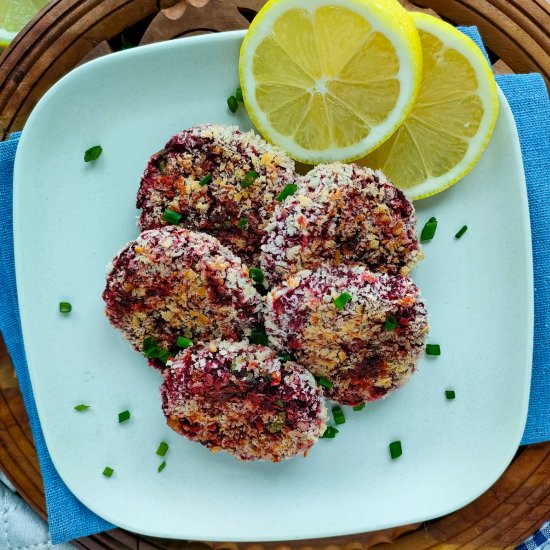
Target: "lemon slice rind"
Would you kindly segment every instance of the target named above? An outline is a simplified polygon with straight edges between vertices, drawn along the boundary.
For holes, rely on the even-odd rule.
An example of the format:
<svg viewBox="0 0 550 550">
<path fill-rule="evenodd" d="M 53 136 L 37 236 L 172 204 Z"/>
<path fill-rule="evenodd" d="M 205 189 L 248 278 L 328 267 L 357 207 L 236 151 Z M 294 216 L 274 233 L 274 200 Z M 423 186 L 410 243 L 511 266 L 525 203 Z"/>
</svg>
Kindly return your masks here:
<svg viewBox="0 0 550 550">
<path fill-rule="evenodd" d="M 412 13 L 413 20 L 418 30 L 431 34 L 448 48 L 454 49 L 468 60 L 476 75 L 479 91 L 481 86 L 485 87 L 484 93 L 477 93 L 483 107 L 483 114 L 477 132 L 469 141 L 466 153 L 459 163 L 442 175 L 430 177 L 424 181 L 411 187 L 400 185 L 398 178 L 393 177 L 395 183 L 401 187 L 410 200 L 418 200 L 432 196 L 452 186 L 469 173 L 481 157 L 490 140 L 498 116 L 499 104 L 497 86 L 490 67 L 485 57 L 474 41 L 449 24 L 434 17 L 423 13 Z M 375 166 L 386 172 L 388 177 L 392 178 L 391 170 L 379 165 Z M 368 156 L 361 164 L 371 165 Z M 414 118 L 414 107 L 410 118 Z M 393 160 L 399 163 L 399 158 Z"/>
</svg>

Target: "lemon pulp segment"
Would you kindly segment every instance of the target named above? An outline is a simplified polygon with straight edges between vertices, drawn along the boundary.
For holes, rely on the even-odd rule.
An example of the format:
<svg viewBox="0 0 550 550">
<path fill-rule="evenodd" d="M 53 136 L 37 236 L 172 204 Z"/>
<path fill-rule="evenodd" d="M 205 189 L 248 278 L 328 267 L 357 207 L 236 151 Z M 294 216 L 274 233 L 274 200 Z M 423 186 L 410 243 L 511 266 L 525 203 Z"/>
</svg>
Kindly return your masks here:
<svg viewBox="0 0 550 550">
<path fill-rule="evenodd" d="M 327 4 L 318 0 L 311 0 L 307 6 L 295 0 L 272 0 L 253 24 L 243 44 L 240 63 L 241 82 L 248 112 L 264 137 L 282 147 L 294 157 L 305 162 L 325 162 L 357 158 L 388 137 L 404 118 L 409 110 L 420 83 L 420 42 L 409 15 L 393 0 L 376 1 L 356 0 Z M 405 32 L 390 16 L 397 14 L 399 20 L 405 19 Z M 379 13 L 368 10 L 377 4 L 383 4 Z M 388 12 L 382 10 L 387 4 L 393 9 Z"/>
<path fill-rule="evenodd" d="M 418 28 L 423 50 L 423 72 L 421 88 L 411 113 L 393 136 L 364 159 L 360 163 L 380 169 L 413 199 L 423 198 L 444 190 L 464 176 L 476 163 L 486 146 L 493 130 L 498 112 L 498 99 L 496 85 L 490 69 L 482 53 L 472 41 L 452 26 L 426 14 L 412 14 Z"/>
</svg>

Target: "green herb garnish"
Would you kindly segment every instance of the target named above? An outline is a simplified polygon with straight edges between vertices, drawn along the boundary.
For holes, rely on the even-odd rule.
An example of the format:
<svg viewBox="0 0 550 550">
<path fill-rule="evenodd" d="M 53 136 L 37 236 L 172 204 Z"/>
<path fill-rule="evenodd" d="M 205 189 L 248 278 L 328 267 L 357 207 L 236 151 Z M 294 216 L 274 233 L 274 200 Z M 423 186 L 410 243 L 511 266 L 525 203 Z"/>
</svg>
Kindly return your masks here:
<svg viewBox="0 0 550 550">
<path fill-rule="evenodd" d="M 333 302 L 335 306 L 338 310 L 342 310 L 346 307 L 345 306 L 351 299 L 352 298 L 350 294 L 346 292 L 342 292 Z"/>
<path fill-rule="evenodd" d="M 199 184 L 200 186 L 204 186 L 210 183 L 211 183 L 213 178 L 211 174 L 208 174 L 206 175 L 200 179 Z"/>
<path fill-rule="evenodd" d="M 343 424 L 346 422 L 344 413 L 341 407 L 337 405 L 332 407 L 332 411 L 334 420 L 337 425 Z"/>
<path fill-rule="evenodd" d="M 392 315 L 389 315 L 386 320 L 385 323 L 385 330 L 389 332 L 394 331 L 397 326 L 397 322 L 396 318 Z"/>
<path fill-rule="evenodd" d="M 254 170 L 250 170 L 244 177 L 240 184 L 242 188 L 246 188 L 250 187 L 259 176 L 258 172 Z"/>
<path fill-rule="evenodd" d="M 293 195 L 297 190 L 298 186 L 295 184 L 287 184 L 279 194 L 277 195 L 276 200 L 279 201 L 283 201 L 288 197 Z"/>
<path fill-rule="evenodd" d="M 79 411 L 79 412 L 84 411 L 90 408 L 90 405 L 83 404 L 79 404 L 74 407 L 74 410 Z"/>
<path fill-rule="evenodd" d="M 446 390 L 445 393 L 446 398 L 449 400 L 454 400 L 456 396 L 455 391 L 453 390 Z"/>
<path fill-rule="evenodd" d="M 178 347 L 185 349 L 191 346 L 193 343 L 191 339 L 181 336 L 179 336 L 176 343 Z"/>
<path fill-rule="evenodd" d="M 398 441 L 391 442 L 389 446 L 390 455 L 392 459 L 396 459 L 402 455 L 402 448 L 401 443 L 398 439 Z"/>
<path fill-rule="evenodd" d="M 127 410 L 120 412 L 118 415 L 118 419 L 119 423 L 122 423 L 128 421 L 130 418 L 130 414 L 129 410 Z"/>
<path fill-rule="evenodd" d="M 249 277 L 255 282 L 260 284 L 264 282 L 264 274 L 262 270 L 258 268 L 251 267 L 250 269 L 249 267 Z"/>
<path fill-rule="evenodd" d="M 237 226 L 238 227 L 241 229 L 243 229 L 247 227 L 248 225 L 248 220 L 245 218 L 243 218 L 238 221 Z"/>
<path fill-rule="evenodd" d="M 433 356 L 437 356 L 441 355 L 441 351 L 440 346 L 439 344 L 427 344 L 426 347 L 426 354 L 429 355 Z"/>
<path fill-rule="evenodd" d="M 426 223 L 423 228 L 421 234 L 421 241 L 427 241 L 433 239 L 436 232 L 437 226 L 437 220 L 435 217 L 431 217 Z"/>
<path fill-rule="evenodd" d="M 294 361 L 295 359 L 294 355 L 290 352 L 283 352 L 278 356 L 280 360 L 283 364 L 289 361 Z"/>
<path fill-rule="evenodd" d="M 358 405 L 353 407 L 353 411 L 360 411 L 364 409 L 365 407 L 365 403 L 362 403 Z"/>
<path fill-rule="evenodd" d="M 157 470 L 159 474 L 166 466 L 166 461 L 164 461 L 158 466 L 158 469 Z"/>
<path fill-rule="evenodd" d="M 166 209 L 162 216 L 162 220 L 168 223 L 168 224 L 175 225 L 179 224 L 182 216 L 181 214 L 170 209 Z"/>
<path fill-rule="evenodd" d="M 102 472 L 104 476 L 109 477 L 111 477 L 114 471 L 112 468 L 107 466 L 107 467 L 104 468 L 103 472 Z"/>
<path fill-rule="evenodd" d="M 325 431 L 321 436 L 321 438 L 335 438 L 337 433 L 339 433 L 339 431 L 336 427 L 332 426 L 327 426 L 326 430 Z"/>
<path fill-rule="evenodd" d="M 93 161 L 95 160 L 101 155 L 102 151 L 102 147 L 98 145 L 92 147 L 85 151 L 84 156 L 84 161 L 87 162 Z"/>
<path fill-rule="evenodd" d="M 169 448 L 168 444 L 163 441 L 163 442 L 160 443 L 156 452 L 157 455 L 163 457 L 165 456 Z"/>
<path fill-rule="evenodd" d="M 333 383 L 331 381 L 324 377 L 316 377 L 316 380 L 318 385 L 326 388 L 329 389 L 333 387 Z"/>
<path fill-rule="evenodd" d="M 157 341 L 155 339 L 150 337 L 146 337 L 143 342 L 143 352 L 145 356 L 151 359 L 159 359 L 162 363 L 166 363 L 169 358 L 170 358 L 171 354 L 169 350 L 158 345 Z"/>
<path fill-rule="evenodd" d="M 68 302 L 60 302 L 59 305 L 59 311 L 64 314 L 66 314 L 70 313 L 72 309 L 72 305 Z"/>
<path fill-rule="evenodd" d="M 244 102 L 242 91 L 241 87 L 237 87 L 235 91 L 235 97 L 238 102 Z"/>
<path fill-rule="evenodd" d="M 235 96 L 231 96 L 227 98 L 227 104 L 231 112 L 234 113 L 236 112 L 238 108 L 238 104 L 237 100 Z"/>
<path fill-rule="evenodd" d="M 465 232 L 466 232 L 468 228 L 467 225 L 465 225 L 455 234 L 455 238 L 458 239 L 460 239 Z"/>
<path fill-rule="evenodd" d="M 266 346 L 268 343 L 268 337 L 264 330 L 255 329 L 251 331 L 251 333 L 248 340 L 253 344 L 261 345 Z"/>
</svg>

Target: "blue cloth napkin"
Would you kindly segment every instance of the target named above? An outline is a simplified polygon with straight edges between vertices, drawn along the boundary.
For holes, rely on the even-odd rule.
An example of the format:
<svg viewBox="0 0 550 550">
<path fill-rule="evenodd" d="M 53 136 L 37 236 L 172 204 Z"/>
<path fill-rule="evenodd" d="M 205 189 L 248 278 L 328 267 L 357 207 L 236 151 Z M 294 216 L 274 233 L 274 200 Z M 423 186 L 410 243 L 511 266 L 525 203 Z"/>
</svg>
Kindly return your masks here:
<svg viewBox="0 0 550 550">
<path fill-rule="evenodd" d="M 517 122 L 525 169 L 531 216 L 535 279 L 535 334 L 532 383 L 528 421 L 522 444 L 526 444 L 550 440 L 550 330 L 550 219 L 550 210 L 547 206 L 550 195 L 550 103 L 543 79 L 538 74 L 497 76 L 497 80 L 509 102 Z M 15 366 L 31 425 L 43 476 L 52 542 L 57 543 L 103 531 L 113 527 L 82 505 L 69 490 L 60 478 L 51 461 L 44 439 L 36 409 L 25 356 L 17 300 L 13 251 L 12 202 L 13 167 L 19 134 L 12 134 L 11 139 L 0 144 L 0 289 L 0 328 Z M 460 29 L 475 41 L 485 53 L 477 28 L 468 27 Z"/>
<path fill-rule="evenodd" d="M 114 526 L 97 516 L 83 505 L 70 491 L 61 479 L 52 462 L 46 446 L 35 404 L 25 354 L 20 322 L 16 286 L 13 244 L 12 200 L 13 169 L 16 150 L 20 133 L 12 134 L 8 141 L 0 143 L 0 290 L 0 328 L 14 365 L 28 415 L 40 464 L 45 491 L 49 525 L 52 543 L 56 544 L 113 528 Z"/>
<path fill-rule="evenodd" d="M 548 205 L 550 198 L 550 102 L 547 89 L 541 75 L 537 73 L 521 75 L 498 75 L 496 79 L 511 107 L 517 126 L 524 166 L 528 194 L 531 222 L 534 274 L 534 298 L 535 306 L 533 368 L 528 418 L 521 444 L 530 444 L 550 440 L 550 209 Z M 489 61 L 488 56 L 476 27 L 458 27 L 462 32 L 473 39 Z"/>
</svg>

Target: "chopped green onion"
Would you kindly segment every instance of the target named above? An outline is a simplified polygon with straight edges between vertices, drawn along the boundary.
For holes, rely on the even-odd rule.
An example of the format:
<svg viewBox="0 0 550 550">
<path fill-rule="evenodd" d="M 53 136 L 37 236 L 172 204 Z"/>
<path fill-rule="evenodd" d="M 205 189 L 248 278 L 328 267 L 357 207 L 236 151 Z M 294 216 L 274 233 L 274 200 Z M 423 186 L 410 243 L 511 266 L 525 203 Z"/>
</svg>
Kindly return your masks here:
<svg viewBox="0 0 550 550">
<path fill-rule="evenodd" d="M 385 323 L 385 330 L 389 332 L 394 331 L 397 326 L 397 322 L 396 318 L 392 315 L 389 315 L 386 320 Z"/>
<path fill-rule="evenodd" d="M 433 356 L 437 356 L 441 355 L 441 351 L 440 346 L 439 344 L 427 344 L 426 347 L 426 354 L 429 355 Z"/>
<path fill-rule="evenodd" d="M 296 184 L 287 184 L 283 189 L 278 195 L 276 198 L 277 201 L 284 201 L 287 197 L 291 196 L 297 191 L 298 187 Z"/>
<path fill-rule="evenodd" d="M 316 377 L 316 380 L 318 385 L 326 388 L 329 389 L 333 387 L 333 383 L 331 381 L 324 377 Z"/>
<path fill-rule="evenodd" d="M 235 97 L 238 102 L 244 102 L 242 91 L 241 87 L 237 87 L 235 91 Z"/>
<path fill-rule="evenodd" d="M 258 172 L 254 170 L 250 170 L 244 177 L 240 184 L 242 188 L 246 188 L 250 187 L 259 176 Z"/>
<path fill-rule="evenodd" d="M 390 455 L 392 459 L 396 459 L 402 455 L 402 448 L 401 443 L 398 439 L 398 441 L 391 442 L 389 446 Z"/>
<path fill-rule="evenodd" d="M 262 270 L 261 269 L 252 267 L 253 268 L 249 268 L 249 277 L 255 282 L 260 284 L 263 283 L 264 279 L 264 274 Z"/>
<path fill-rule="evenodd" d="M 275 403 L 275 405 L 281 408 L 285 407 L 284 406 L 284 402 L 280 399 L 276 399 L 274 403 Z"/>
<path fill-rule="evenodd" d="M 175 225 L 179 224 L 180 221 L 182 216 L 181 214 L 170 209 L 168 209 L 163 213 L 162 220 L 164 221 L 168 223 L 168 224 Z"/>
<path fill-rule="evenodd" d="M 64 314 L 70 313 L 72 309 L 72 305 L 68 302 L 60 302 L 59 305 L 59 311 Z"/>
<path fill-rule="evenodd" d="M 353 410 L 356 411 L 360 411 L 364 409 L 365 407 L 365 403 L 362 403 L 358 405 L 353 407 Z"/>
<path fill-rule="evenodd" d="M 127 410 L 123 411 L 118 414 L 118 419 L 119 423 L 121 423 L 125 422 L 130 419 L 130 412 Z"/>
<path fill-rule="evenodd" d="M 446 390 L 445 393 L 447 399 L 449 400 L 453 400 L 455 399 L 456 395 L 454 390 Z"/>
<path fill-rule="evenodd" d="M 168 360 L 172 355 L 169 350 L 168 350 L 164 348 L 159 348 L 158 358 L 162 363 L 166 364 Z"/>
<path fill-rule="evenodd" d="M 465 232 L 466 232 L 468 228 L 467 225 L 465 225 L 455 234 L 455 238 L 458 239 L 460 239 Z"/>
<path fill-rule="evenodd" d="M 436 232 L 437 226 L 437 220 L 435 217 L 431 217 L 426 223 L 423 228 L 421 234 L 421 241 L 427 241 L 433 239 Z"/>
<path fill-rule="evenodd" d="M 168 444 L 163 441 L 163 442 L 160 443 L 158 448 L 156 452 L 157 455 L 160 456 L 164 457 L 169 448 Z"/>
<path fill-rule="evenodd" d="M 158 359 L 165 364 L 171 356 L 171 354 L 169 350 L 158 345 L 155 339 L 150 337 L 146 337 L 143 342 L 143 352 L 146 357 L 153 359 Z"/>
<path fill-rule="evenodd" d="M 85 151 L 84 156 L 84 161 L 87 162 L 93 161 L 95 160 L 101 155 L 102 151 L 102 147 L 98 145 L 92 147 Z"/>
<path fill-rule="evenodd" d="M 283 352 L 278 356 L 280 360 L 283 364 L 289 361 L 294 361 L 295 359 L 294 355 L 290 352 Z"/>
<path fill-rule="evenodd" d="M 343 424 L 346 422 L 344 413 L 341 407 L 337 405 L 332 407 L 332 411 L 334 420 L 337 425 Z"/>
<path fill-rule="evenodd" d="M 79 411 L 84 411 L 90 408 L 90 405 L 81 404 L 74 406 L 74 410 Z"/>
<path fill-rule="evenodd" d="M 268 343 L 268 338 L 267 334 L 263 331 L 258 329 L 253 329 L 249 337 L 249 341 L 253 344 L 262 345 L 266 346 Z"/>
<path fill-rule="evenodd" d="M 243 218 L 238 221 L 237 226 L 242 229 L 246 228 L 248 224 L 248 220 L 245 218 Z"/>
<path fill-rule="evenodd" d="M 351 299 L 352 298 L 350 294 L 346 292 L 342 292 L 333 302 L 335 306 L 338 310 L 342 310 L 346 307 L 345 306 Z"/>
<path fill-rule="evenodd" d="M 193 343 L 191 339 L 181 336 L 180 335 L 177 339 L 177 346 L 181 348 L 185 349 L 191 346 Z"/>
<path fill-rule="evenodd" d="M 161 471 L 165 468 L 166 464 L 166 461 L 163 461 L 159 466 L 157 470 L 159 474 L 161 472 L 163 472 Z"/>
<path fill-rule="evenodd" d="M 149 358 L 156 358 L 157 356 L 158 342 L 157 344 L 156 340 L 150 337 L 146 337 L 143 342 L 143 353 Z"/>
<path fill-rule="evenodd" d="M 321 438 L 335 438 L 337 433 L 339 433 L 339 431 L 336 427 L 332 426 L 327 426 L 326 430 L 325 431 L 321 436 Z"/>
<path fill-rule="evenodd" d="M 166 167 L 166 163 L 164 160 L 160 160 L 158 164 L 158 168 L 161 174 L 164 174 L 165 172 Z"/>
<path fill-rule="evenodd" d="M 107 467 L 104 468 L 103 472 L 102 472 L 104 476 L 109 477 L 111 477 L 114 471 L 112 468 L 107 466 Z"/>
<path fill-rule="evenodd" d="M 227 104 L 229 109 L 232 113 L 236 112 L 238 108 L 238 104 L 237 100 L 235 96 L 231 96 L 227 98 Z"/>
<path fill-rule="evenodd" d="M 208 174 L 206 175 L 200 179 L 199 184 L 200 186 L 204 186 L 210 183 L 211 183 L 213 178 L 211 174 Z"/>
</svg>

